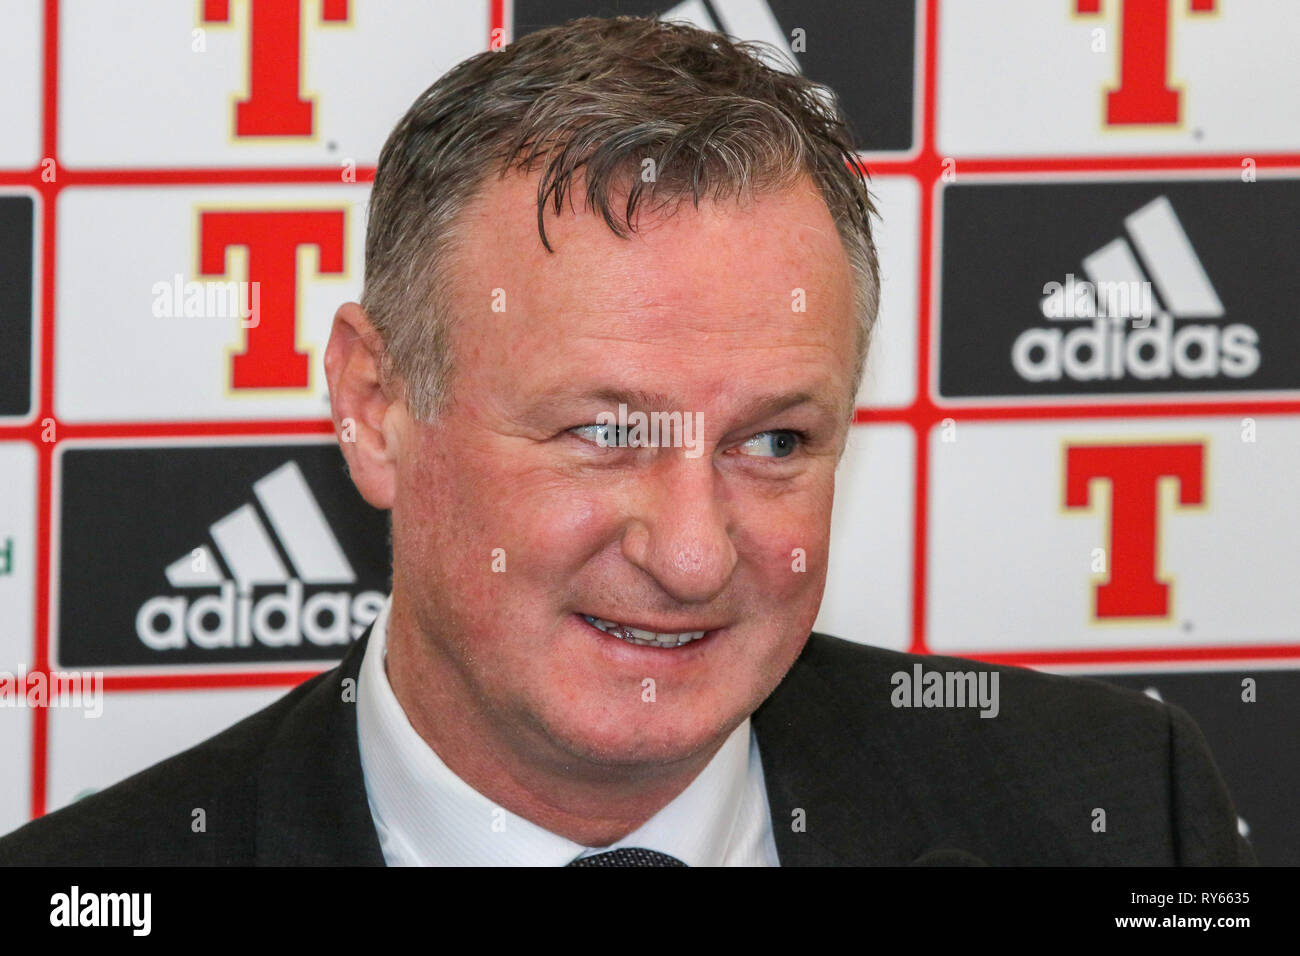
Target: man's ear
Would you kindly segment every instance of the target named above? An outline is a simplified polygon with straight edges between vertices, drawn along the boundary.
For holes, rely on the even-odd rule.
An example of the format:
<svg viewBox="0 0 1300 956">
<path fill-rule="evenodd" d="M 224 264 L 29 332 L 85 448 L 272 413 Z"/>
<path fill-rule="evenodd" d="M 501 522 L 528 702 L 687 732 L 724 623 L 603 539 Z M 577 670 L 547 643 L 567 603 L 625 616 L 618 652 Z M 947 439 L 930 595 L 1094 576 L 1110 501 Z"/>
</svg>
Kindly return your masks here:
<svg viewBox="0 0 1300 956">
<path fill-rule="evenodd" d="M 395 498 L 400 445 L 408 423 L 404 401 L 387 393 L 381 383 L 382 340 L 359 304 L 350 302 L 340 306 L 335 316 L 324 359 L 335 431 L 355 485 L 367 502 L 379 509 L 392 509 Z"/>
</svg>

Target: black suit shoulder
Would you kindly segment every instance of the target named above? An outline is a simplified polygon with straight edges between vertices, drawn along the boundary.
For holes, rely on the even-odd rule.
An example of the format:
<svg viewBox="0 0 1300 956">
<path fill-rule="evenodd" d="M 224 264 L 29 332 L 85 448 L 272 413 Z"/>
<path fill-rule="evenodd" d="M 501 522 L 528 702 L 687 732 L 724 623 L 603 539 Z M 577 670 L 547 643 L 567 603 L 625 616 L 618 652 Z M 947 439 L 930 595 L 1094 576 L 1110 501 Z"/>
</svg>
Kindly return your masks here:
<svg viewBox="0 0 1300 956">
<path fill-rule="evenodd" d="M 1229 864 L 1253 862 L 1248 845 L 1237 834 L 1235 810 L 1199 729 L 1185 711 L 1136 692 L 1097 681 L 951 657 L 905 654 L 814 633 L 794 668 L 754 716 L 766 773 L 770 767 L 786 791 L 779 796 L 793 809 L 814 800 L 824 807 L 827 828 L 847 835 L 858 862 L 906 864 L 931 849 L 961 848 L 994 864 Z M 996 707 L 917 707 L 911 688 L 919 667 L 922 674 L 984 674 L 985 689 L 996 689 Z"/>
<path fill-rule="evenodd" d="M 0 839 L 0 865 L 134 866 L 139 865 L 250 865 L 253 861 L 257 769 L 260 758 L 286 719 L 312 692 L 336 673 L 331 671 L 310 679 L 268 706 L 193 747 L 100 791 L 29 823 Z"/>
</svg>

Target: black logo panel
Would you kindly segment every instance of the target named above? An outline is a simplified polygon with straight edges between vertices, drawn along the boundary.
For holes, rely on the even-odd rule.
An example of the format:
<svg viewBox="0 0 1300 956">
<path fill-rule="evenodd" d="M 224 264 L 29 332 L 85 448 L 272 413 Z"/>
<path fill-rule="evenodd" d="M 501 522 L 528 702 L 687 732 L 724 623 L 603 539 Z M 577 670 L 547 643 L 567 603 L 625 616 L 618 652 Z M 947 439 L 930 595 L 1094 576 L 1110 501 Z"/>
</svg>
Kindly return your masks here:
<svg viewBox="0 0 1300 956">
<path fill-rule="evenodd" d="M 33 248 L 35 203 L 30 196 L 0 195 L 0 416 L 26 417 L 32 410 L 33 282 L 34 252 Z"/>
<path fill-rule="evenodd" d="M 942 281 L 939 306 L 939 390 L 941 397 L 1056 396 L 1282 390 L 1300 387 L 1300 323 L 1296 319 L 1300 280 L 1295 247 L 1285 241 L 1300 214 L 1300 180 L 1274 180 L 1245 183 L 1235 180 L 952 185 L 942 190 Z"/>
<path fill-rule="evenodd" d="M 365 504 L 347 476 L 336 445 L 203 447 L 73 448 L 62 454 L 58 661 L 65 666 L 215 664 L 333 659 L 342 656 L 378 611 L 389 589 L 387 515 Z"/>
</svg>

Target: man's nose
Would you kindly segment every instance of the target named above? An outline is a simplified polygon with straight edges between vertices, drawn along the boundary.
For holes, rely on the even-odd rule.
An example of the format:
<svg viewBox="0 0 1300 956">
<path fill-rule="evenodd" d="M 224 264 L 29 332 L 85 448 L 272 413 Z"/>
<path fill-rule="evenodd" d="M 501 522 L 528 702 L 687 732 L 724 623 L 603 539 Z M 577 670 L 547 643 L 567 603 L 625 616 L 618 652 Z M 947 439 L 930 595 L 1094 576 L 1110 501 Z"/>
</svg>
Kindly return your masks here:
<svg viewBox="0 0 1300 956">
<path fill-rule="evenodd" d="M 703 603 L 715 597 L 726 586 L 739 559 L 732 542 L 727 514 L 720 498 L 719 477 L 709 456 L 687 458 L 679 454 L 671 460 L 656 462 L 655 467 L 640 481 L 632 516 L 623 536 L 623 553 L 630 562 L 653 576 L 666 593 L 681 603 Z"/>
</svg>

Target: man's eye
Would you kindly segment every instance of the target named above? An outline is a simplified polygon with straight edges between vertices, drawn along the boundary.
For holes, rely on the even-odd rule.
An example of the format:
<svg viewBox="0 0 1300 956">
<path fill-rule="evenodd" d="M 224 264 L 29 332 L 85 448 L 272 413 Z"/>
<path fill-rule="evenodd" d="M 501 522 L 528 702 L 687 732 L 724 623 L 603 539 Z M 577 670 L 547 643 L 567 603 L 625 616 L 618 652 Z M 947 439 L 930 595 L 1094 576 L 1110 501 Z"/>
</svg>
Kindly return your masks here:
<svg viewBox="0 0 1300 956">
<path fill-rule="evenodd" d="M 775 430 L 761 433 L 747 440 L 740 446 L 743 453 L 763 457 L 783 458 L 793 454 L 803 437 L 801 433 L 789 430 Z"/>
<path fill-rule="evenodd" d="M 617 425 L 605 424 L 590 424 L 592 425 L 578 426 L 569 430 L 589 442 L 605 447 L 626 447 L 628 443 L 628 429 L 620 429 Z"/>
</svg>

